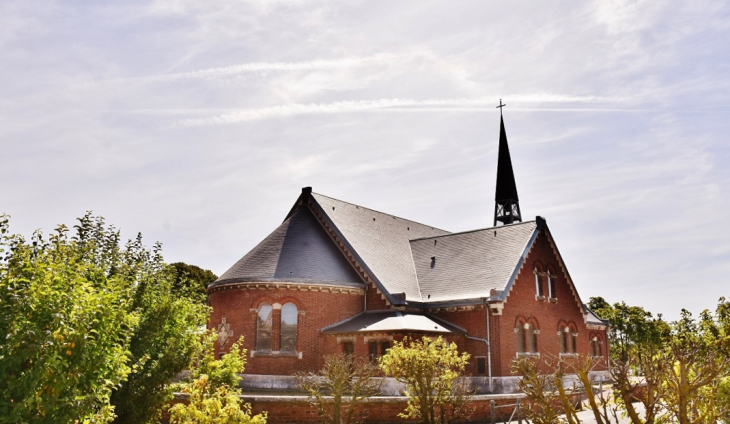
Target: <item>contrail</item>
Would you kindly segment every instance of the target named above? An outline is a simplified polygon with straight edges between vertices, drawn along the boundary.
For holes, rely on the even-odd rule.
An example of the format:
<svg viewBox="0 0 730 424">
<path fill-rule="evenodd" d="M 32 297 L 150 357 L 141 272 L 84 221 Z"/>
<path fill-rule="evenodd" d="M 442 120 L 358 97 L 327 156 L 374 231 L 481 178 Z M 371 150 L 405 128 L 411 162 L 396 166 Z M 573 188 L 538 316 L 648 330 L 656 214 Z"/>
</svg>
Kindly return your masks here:
<svg viewBox="0 0 730 424">
<path fill-rule="evenodd" d="M 384 110 L 403 112 L 412 112 L 442 110 L 476 110 L 493 106 L 496 102 L 497 97 L 491 98 L 459 99 L 430 99 L 422 100 L 391 98 L 372 100 L 341 101 L 328 103 L 290 104 L 263 108 L 235 111 L 205 118 L 186 119 L 176 122 L 174 126 L 199 126 L 227 124 L 272 118 L 309 114 L 324 114 L 343 113 L 363 111 Z M 579 103 L 618 102 L 624 99 L 616 97 L 579 96 L 547 94 L 542 94 L 503 96 L 502 98 L 512 101 L 527 103 Z"/>
</svg>

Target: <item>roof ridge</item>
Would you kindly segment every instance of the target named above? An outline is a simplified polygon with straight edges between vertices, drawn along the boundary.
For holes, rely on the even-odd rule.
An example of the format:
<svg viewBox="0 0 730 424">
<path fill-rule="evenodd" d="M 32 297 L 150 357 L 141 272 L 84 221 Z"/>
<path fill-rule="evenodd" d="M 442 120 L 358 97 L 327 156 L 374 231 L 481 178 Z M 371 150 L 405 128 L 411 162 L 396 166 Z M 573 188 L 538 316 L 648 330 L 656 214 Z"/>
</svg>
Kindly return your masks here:
<svg viewBox="0 0 730 424">
<path fill-rule="evenodd" d="M 383 212 L 363 206 L 329 196 L 320 193 L 312 192 L 314 194 L 333 200 L 363 209 L 383 215 L 402 220 L 407 222 L 416 224 L 436 230 L 443 231 L 448 233 L 452 232 L 431 225 L 425 224 L 415 221 L 398 216 L 393 214 Z"/>
<path fill-rule="evenodd" d="M 420 280 L 418 275 L 418 271 L 416 267 L 415 260 L 413 253 L 413 249 L 411 244 L 411 240 L 409 240 L 408 245 L 410 254 L 411 262 L 413 269 L 416 281 L 416 286 L 420 298 L 419 301 L 423 302 L 423 293 L 421 289 L 421 287 Z"/>
<path fill-rule="evenodd" d="M 483 228 L 463 231 L 459 232 L 455 232 L 447 234 L 435 236 L 421 237 L 422 238 L 409 239 L 409 242 L 424 240 L 440 238 L 471 233 L 483 231 L 494 230 L 506 227 L 511 227 L 533 223 L 537 223 L 537 220 L 531 220 L 522 222 L 505 225 L 500 226 Z"/>
</svg>

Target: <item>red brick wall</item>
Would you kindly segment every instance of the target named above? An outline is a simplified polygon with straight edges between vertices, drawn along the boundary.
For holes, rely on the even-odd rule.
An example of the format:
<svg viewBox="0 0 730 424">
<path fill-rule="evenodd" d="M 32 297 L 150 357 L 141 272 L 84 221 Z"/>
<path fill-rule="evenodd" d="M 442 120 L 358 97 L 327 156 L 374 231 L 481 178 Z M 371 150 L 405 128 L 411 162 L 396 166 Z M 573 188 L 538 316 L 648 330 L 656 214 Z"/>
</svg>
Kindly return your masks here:
<svg viewBox="0 0 730 424">
<path fill-rule="evenodd" d="M 321 328 L 362 312 L 364 300 L 362 295 L 313 291 L 261 288 L 263 289 L 234 289 L 212 292 L 209 296 L 213 309 L 209 323 L 209 328 L 217 328 L 224 316 L 233 332 L 232 340 L 236 340 L 243 334 L 244 346 L 249 352 L 245 373 L 256 374 L 289 375 L 297 371 L 317 371 L 323 364 L 323 341 L 319 332 Z M 259 304 L 266 301 L 272 304 L 293 302 L 300 312 L 298 324 L 297 351 L 302 352 L 302 359 L 291 357 L 251 357 L 251 352 L 255 350 L 257 312 L 255 310 Z M 278 346 L 277 326 L 280 311 L 274 310 L 274 330 L 272 351 Z M 226 352 L 233 341 L 228 341 L 222 350 L 216 345 L 217 352 Z"/>
<path fill-rule="evenodd" d="M 466 329 L 469 336 L 483 339 L 487 339 L 486 322 L 486 309 L 482 307 L 477 307 L 477 309 L 457 311 L 443 311 L 432 314 L 436 316 Z M 456 341 L 460 351 L 465 351 L 471 355 L 470 362 L 466 370 L 466 374 L 477 376 L 485 376 L 488 374 L 477 374 L 476 356 L 482 356 L 487 357 L 487 349 L 486 344 L 482 341 L 468 339 L 460 336 Z M 494 338 L 494 333 L 489 336 Z"/>
<path fill-rule="evenodd" d="M 573 323 L 577 326 L 576 352 L 583 355 L 590 355 L 589 333 L 596 330 L 588 330 L 583 317 L 582 310 L 566 278 L 565 270 L 561 266 L 544 230 L 541 231 L 528 255 L 520 272 L 509 293 L 500 318 L 501 346 L 500 358 L 501 368 L 498 375 L 510 375 L 509 367 L 516 354 L 518 346 L 517 335 L 514 330 L 517 317 L 536 318 L 540 332 L 537 337 L 538 350 L 542 359 L 557 358 L 561 351 L 561 338 L 557 335 L 559 322 Z M 535 274 L 533 272 L 536 262 L 543 268 L 550 266 L 556 271 L 555 296 L 558 300 L 556 304 L 548 301 L 547 277 L 543 277 L 542 281 L 546 300 L 536 300 Z"/>
<path fill-rule="evenodd" d="M 245 400 L 251 404 L 253 413 L 257 414 L 266 411 L 268 415 L 267 423 L 272 424 L 286 424 L 293 423 L 312 424 L 321 422 L 314 409 L 306 400 L 292 401 L 286 401 L 266 400 L 262 397 L 244 397 Z M 364 418 L 364 423 L 395 423 L 414 422 L 397 416 L 405 410 L 407 402 L 406 398 L 376 398 L 359 411 Z M 490 402 L 485 396 L 477 399 L 472 403 L 473 410 L 469 419 L 459 422 L 488 422 L 490 417 Z M 497 416 L 502 418 L 502 422 L 508 418 L 514 407 L 498 407 L 502 405 L 516 404 L 516 399 L 512 398 L 494 400 L 497 407 Z"/>
<path fill-rule="evenodd" d="M 384 295 L 379 292 L 374 286 L 374 284 L 369 284 L 367 291 L 367 310 L 379 310 L 390 309 L 390 307 L 385 300 Z"/>
</svg>

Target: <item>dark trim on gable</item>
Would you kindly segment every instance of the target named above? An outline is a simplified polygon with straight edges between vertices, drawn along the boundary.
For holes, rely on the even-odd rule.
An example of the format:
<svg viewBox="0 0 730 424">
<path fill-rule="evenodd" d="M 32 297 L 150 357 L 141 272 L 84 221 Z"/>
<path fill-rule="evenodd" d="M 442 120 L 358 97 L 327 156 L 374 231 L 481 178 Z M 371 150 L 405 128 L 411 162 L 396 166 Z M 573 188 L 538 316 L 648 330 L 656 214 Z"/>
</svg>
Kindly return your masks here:
<svg viewBox="0 0 730 424">
<path fill-rule="evenodd" d="M 529 252 L 534 244 L 539 232 L 544 228 L 546 228 L 546 222 L 543 217 L 537 216 L 536 221 L 537 224 L 534 231 L 514 269 L 510 278 L 499 296 L 499 300 L 505 302 L 510 291 L 524 263 Z"/>
<path fill-rule="evenodd" d="M 312 192 L 312 187 L 303 187 L 302 192 L 288 213 L 283 221 L 284 222 L 296 213 L 302 206 L 306 204 L 307 198 L 312 198 L 311 194 Z"/>
<path fill-rule="evenodd" d="M 306 193 L 307 199 L 306 203 L 323 226 L 325 231 L 332 237 L 334 242 L 342 251 L 357 273 L 362 277 L 365 284 L 369 285 L 368 278 L 373 282 L 384 296 L 390 305 L 395 305 L 400 303 L 395 301 L 391 294 L 378 279 L 375 275 L 337 227 L 314 197 L 310 193 Z M 352 260 L 348 256 L 348 252 L 353 256 Z M 363 269 L 358 269 L 357 264 Z M 306 195 L 303 191 L 302 197 Z"/>
</svg>

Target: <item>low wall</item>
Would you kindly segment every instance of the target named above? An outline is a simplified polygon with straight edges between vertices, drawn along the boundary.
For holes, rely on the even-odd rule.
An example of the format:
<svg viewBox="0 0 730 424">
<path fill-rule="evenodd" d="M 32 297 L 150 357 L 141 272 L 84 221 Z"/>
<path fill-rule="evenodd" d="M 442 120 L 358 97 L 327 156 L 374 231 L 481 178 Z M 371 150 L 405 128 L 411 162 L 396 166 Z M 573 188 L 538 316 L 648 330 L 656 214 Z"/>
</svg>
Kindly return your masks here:
<svg viewBox="0 0 730 424">
<path fill-rule="evenodd" d="M 292 376 L 240 374 L 241 379 L 239 386 L 244 392 L 283 391 L 293 392 L 298 390 L 296 379 Z M 493 377 L 490 385 L 489 377 L 464 377 L 473 391 L 478 394 L 508 394 L 518 392 L 517 387 L 520 377 Z M 381 394 L 387 396 L 399 396 L 403 395 L 405 386 L 394 379 L 389 377 L 375 378 L 382 380 L 381 385 Z"/>
</svg>

